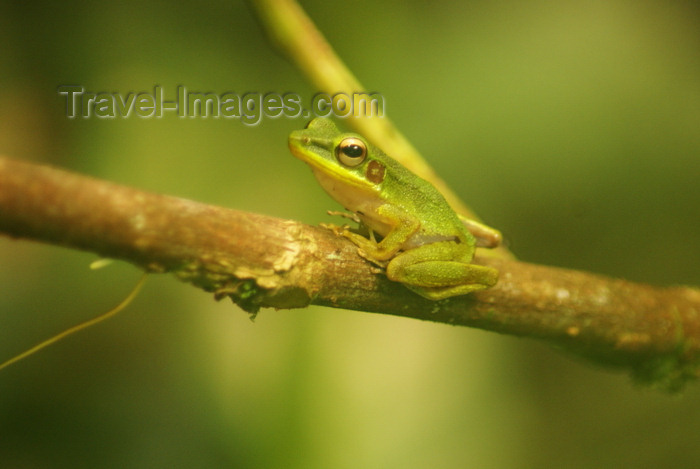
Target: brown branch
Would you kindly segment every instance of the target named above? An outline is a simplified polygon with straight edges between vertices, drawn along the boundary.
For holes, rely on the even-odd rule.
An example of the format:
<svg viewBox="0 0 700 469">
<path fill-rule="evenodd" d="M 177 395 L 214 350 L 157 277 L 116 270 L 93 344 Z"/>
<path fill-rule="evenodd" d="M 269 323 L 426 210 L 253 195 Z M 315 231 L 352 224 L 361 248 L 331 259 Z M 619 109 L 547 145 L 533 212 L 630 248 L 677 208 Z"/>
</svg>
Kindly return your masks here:
<svg viewBox="0 0 700 469">
<path fill-rule="evenodd" d="M 538 338 L 602 364 L 628 368 L 640 380 L 674 389 L 697 376 L 700 357 L 700 290 L 684 287 L 658 288 L 581 272 L 500 259 L 476 258 L 478 262 L 500 269 L 500 280 L 496 288 L 440 302 L 427 301 L 388 279 L 357 255 L 355 246 L 329 231 L 297 222 L 216 207 L 173 197 L 152 194 L 52 168 L 0 157 L 0 232 L 14 237 L 31 239 L 95 252 L 102 256 L 125 260 L 151 272 L 169 272 L 221 298 L 227 296 L 248 312 L 255 313 L 259 307 L 292 308 L 314 304 L 407 317 L 485 329 L 518 336 Z"/>
</svg>

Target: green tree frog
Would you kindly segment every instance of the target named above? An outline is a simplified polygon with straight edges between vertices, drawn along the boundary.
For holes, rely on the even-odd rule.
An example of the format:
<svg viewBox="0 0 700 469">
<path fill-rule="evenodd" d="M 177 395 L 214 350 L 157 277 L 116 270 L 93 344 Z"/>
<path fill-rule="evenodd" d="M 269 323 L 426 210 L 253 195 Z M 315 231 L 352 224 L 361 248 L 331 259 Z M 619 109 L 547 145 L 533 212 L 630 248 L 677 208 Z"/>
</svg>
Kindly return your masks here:
<svg viewBox="0 0 700 469">
<path fill-rule="evenodd" d="M 389 279 L 403 284 L 411 290 L 428 299 L 439 300 L 488 288 L 496 284 L 499 272 L 492 268 L 471 263 L 477 245 L 491 247 L 499 244 L 501 237 L 499 232 L 477 222 L 460 218 L 436 188 L 407 169 L 358 134 L 341 132 L 330 119 L 315 118 L 304 129 L 292 132 L 289 138 L 289 146 L 293 155 L 309 165 L 318 181 L 325 191 L 354 215 L 344 215 L 360 222 L 369 230 L 369 237 L 350 231 L 348 227 L 331 227 L 337 233 L 353 242 L 359 249 L 359 255 L 384 268 Z M 381 240 L 375 240 L 374 233 L 381 235 Z"/>
</svg>

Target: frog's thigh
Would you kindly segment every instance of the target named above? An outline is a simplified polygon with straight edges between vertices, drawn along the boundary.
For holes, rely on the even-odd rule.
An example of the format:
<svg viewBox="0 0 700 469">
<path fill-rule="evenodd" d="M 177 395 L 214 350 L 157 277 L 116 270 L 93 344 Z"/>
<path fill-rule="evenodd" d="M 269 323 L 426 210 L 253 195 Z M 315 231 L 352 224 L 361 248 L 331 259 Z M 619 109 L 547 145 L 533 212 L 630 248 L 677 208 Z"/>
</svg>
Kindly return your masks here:
<svg viewBox="0 0 700 469">
<path fill-rule="evenodd" d="M 387 278 L 409 285 L 430 288 L 436 288 L 457 285 L 468 285 L 475 284 L 487 286 L 491 286 L 496 283 L 498 275 L 497 270 L 487 267 L 463 262 L 434 259 L 417 249 L 406 252 L 394 258 L 387 267 Z"/>
<path fill-rule="evenodd" d="M 405 266 L 392 261 L 387 267 L 387 274 L 388 278 L 405 284 L 429 288 L 476 284 L 487 286 L 495 285 L 497 278 L 497 271 L 488 267 L 451 261 L 430 261 Z"/>
</svg>

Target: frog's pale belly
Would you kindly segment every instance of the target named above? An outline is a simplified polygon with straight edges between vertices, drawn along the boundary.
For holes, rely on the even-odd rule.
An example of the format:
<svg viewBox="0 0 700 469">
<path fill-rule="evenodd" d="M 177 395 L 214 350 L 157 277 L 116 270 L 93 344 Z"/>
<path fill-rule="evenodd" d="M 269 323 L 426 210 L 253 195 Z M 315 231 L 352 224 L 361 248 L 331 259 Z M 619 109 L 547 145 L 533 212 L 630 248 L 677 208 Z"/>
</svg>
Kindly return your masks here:
<svg viewBox="0 0 700 469">
<path fill-rule="evenodd" d="M 426 233 L 420 226 L 417 231 L 406 239 L 401 245 L 401 250 L 407 250 L 424 245 L 439 242 L 450 241 L 460 243 L 459 236 L 453 236 Z M 363 212 L 358 210 L 356 213 L 363 223 L 381 236 L 385 236 L 395 228 L 373 215 L 377 212 L 371 211 Z"/>
<path fill-rule="evenodd" d="M 460 242 L 458 236 L 427 235 L 423 234 L 419 232 L 408 239 L 403 245 L 403 249 L 405 250 L 428 244 L 439 242 L 450 241 L 458 243 Z"/>
</svg>

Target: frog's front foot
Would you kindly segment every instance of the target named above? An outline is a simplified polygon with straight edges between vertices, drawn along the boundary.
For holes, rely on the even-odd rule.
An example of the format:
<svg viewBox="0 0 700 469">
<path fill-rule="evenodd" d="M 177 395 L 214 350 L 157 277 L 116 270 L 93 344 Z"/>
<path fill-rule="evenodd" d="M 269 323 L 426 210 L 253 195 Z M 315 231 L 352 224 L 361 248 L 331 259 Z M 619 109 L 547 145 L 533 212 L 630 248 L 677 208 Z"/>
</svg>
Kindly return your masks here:
<svg viewBox="0 0 700 469">
<path fill-rule="evenodd" d="M 358 255 L 366 260 L 379 267 L 383 270 L 385 269 L 389 262 L 388 260 L 379 260 L 372 256 L 361 248 L 359 246 L 357 250 Z"/>
<path fill-rule="evenodd" d="M 350 225 L 343 225 L 341 226 L 330 223 L 320 223 L 320 226 L 325 229 L 332 231 L 336 236 L 345 237 L 345 233 L 350 231 Z"/>
<path fill-rule="evenodd" d="M 327 214 L 331 216 L 339 216 L 348 219 L 357 223 L 360 224 L 362 223 L 360 219 L 357 215 L 357 214 L 353 212 L 337 211 L 333 211 L 329 210 L 328 209 Z"/>
</svg>

